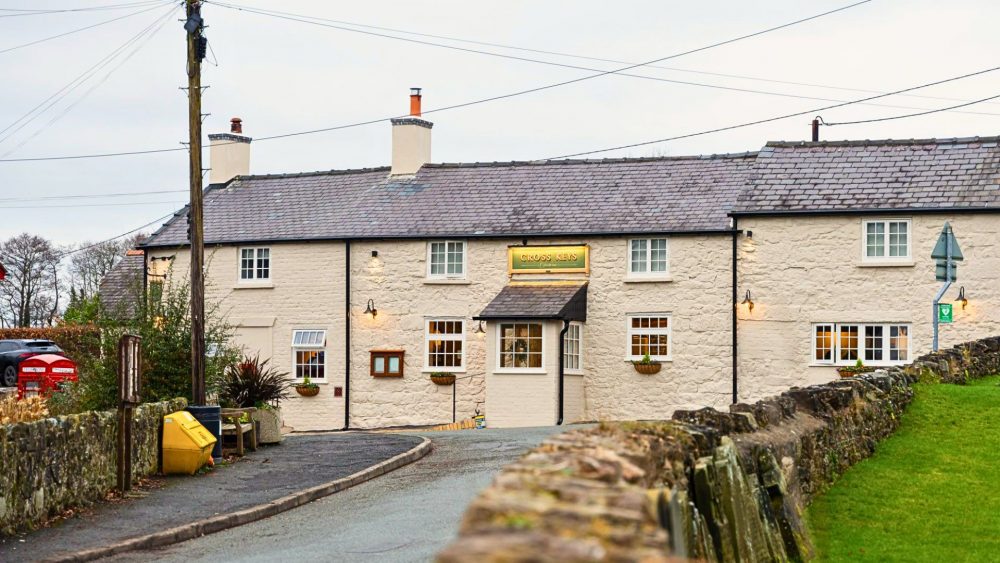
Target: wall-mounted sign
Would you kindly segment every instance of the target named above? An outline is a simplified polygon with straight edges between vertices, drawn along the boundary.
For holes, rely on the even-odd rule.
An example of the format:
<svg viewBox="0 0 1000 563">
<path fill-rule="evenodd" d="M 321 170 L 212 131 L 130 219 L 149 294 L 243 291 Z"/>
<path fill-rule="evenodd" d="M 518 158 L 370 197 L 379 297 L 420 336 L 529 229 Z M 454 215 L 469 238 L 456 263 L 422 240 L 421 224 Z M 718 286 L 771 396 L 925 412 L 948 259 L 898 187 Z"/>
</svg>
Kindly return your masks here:
<svg viewBox="0 0 1000 563">
<path fill-rule="evenodd" d="M 510 246 L 508 254 L 508 270 L 509 274 L 518 273 L 589 273 L 589 247 L 585 245 L 568 245 L 566 246 Z"/>
<path fill-rule="evenodd" d="M 953 323 L 953 308 L 952 304 L 948 303 L 942 303 L 938 305 L 938 321 L 941 323 Z"/>
</svg>

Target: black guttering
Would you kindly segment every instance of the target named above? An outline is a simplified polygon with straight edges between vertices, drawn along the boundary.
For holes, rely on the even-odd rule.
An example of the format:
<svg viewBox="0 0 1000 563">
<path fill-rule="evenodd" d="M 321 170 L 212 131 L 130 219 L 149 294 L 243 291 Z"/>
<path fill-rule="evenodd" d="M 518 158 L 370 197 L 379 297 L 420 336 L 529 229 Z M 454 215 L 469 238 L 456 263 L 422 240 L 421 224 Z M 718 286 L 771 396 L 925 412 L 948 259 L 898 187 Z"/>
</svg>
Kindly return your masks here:
<svg viewBox="0 0 1000 563">
<path fill-rule="evenodd" d="M 801 216 L 834 216 L 838 215 L 845 216 L 867 215 L 938 214 L 958 213 L 977 214 L 989 214 L 1000 213 L 1000 207 L 973 207 L 965 206 L 959 207 L 954 206 L 950 207 L 936 207 L 876 208 L 836 209 L 780 210 L 732 211 L 727 214 L 731 217 Z"/>
<path fill-rule="evenodd" d="M 737 311 L 738 303 L 738 241 L 740 234 L 738 228 L 737 219 L 734 217 L 732 221 L 732 261 L 731 265 L 732 283 L 731 330 L 732 348 L 732 404 L 738 403 L 738 317 Z"/>
<path fill-rule="evenodd" d="M 560 333 L 559 340 L 558 363 L 558 418 L 556 424 L 558 426 L 563 424 L 564 418 L 564 398 L 565 392 L 564 388 L 565 370 L 565 338 L 570 326 L 570 320 L 563 320 L 563 327 Z"/>
<path fill-rule="evenodd" d="M 351 264 L 351 240 L 345 240 L 345 350 L 345 371 L 344 394 L 344 425 L 343 430 L 350 430 L 350 386 L 351 364 Z"/>
<path fill-rule="evenodd" d="M 254 239 L 237 240 L 207 241 L 206 246 L 244 245 L 286 243 L 323 242 L 418 240 L 467 239 L 481 240 L 528 239 L 578 238 L 583 237 L 598 238 L 638 236 L 681 236 L 730 235 L 730 229 L 704 229 L 699 230 L 635 231 L 593 232 L 574 232 L 487 234 L 450 233 L 434 234 L 422 234 L 387 236 L 382 235 L 372 236 L 341 236 L 325 237 Z M 183 248 L 189 245 L 185 243 L 166 243 L 162 244 L 142 244 L 139 248 Z"/>
</svg>

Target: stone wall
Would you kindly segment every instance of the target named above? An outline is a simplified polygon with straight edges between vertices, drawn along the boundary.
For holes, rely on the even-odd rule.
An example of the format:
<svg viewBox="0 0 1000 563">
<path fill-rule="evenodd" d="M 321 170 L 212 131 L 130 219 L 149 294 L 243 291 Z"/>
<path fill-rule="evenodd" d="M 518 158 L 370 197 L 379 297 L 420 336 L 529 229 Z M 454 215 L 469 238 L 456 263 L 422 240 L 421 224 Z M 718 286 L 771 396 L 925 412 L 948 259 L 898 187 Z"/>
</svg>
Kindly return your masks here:
<svg viewBox="0 0 1000 563">
<path fill-rule="evenodd" d="M 911 383 L 929 379 L 957 383 L 1000 372 L 1000 336 L 969 343 L 921 357 L 909 365 L 804 388 L 795 388 L 756 403 L 732 405 L 727 413 L 708 408 L 674 413 L 674 421 L 607 423 L 553 437 L 504 470 L 470 506 L 463 519 L 459 539 L 438 556 L 442 562 L 516 560 L 657 561 L 696 559 L 715 561 L 796 561 L 809 559 L 813 554 L 808 532 L 801 518 L 804 507 L 850 466 L 873 454 L 879 441 L 893 433 L 913 395 Z"/>
<path fill-rule="evenodd" d="M 88 412 L 31 422 L 0 426 L 0 534 L 12 534 L 19 530 L 36 526 L 50 516 L 73 506 L 86 505 L 103 498 L 116 483 L 117 412 Z M 182 398 L 171 401 L 143 405 L 137 408 L 134 421 L 133 480 L 158 471 L 162 419 L 164 415 L 184 408 L 186 404 Z"/>
</svg>

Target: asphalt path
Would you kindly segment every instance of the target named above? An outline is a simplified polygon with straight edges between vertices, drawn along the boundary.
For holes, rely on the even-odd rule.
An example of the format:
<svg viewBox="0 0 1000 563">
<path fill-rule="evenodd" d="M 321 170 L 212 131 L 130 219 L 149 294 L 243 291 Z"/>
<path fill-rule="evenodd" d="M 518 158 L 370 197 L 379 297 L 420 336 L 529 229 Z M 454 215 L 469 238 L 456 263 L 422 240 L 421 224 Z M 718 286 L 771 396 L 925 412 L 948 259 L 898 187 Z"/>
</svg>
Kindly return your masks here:
<svg viewBox="0 0 1000 563">
<path fill-rule="evenodd" d="M 455 538 L 464 509 L 478 492 L 488 485 L 500 469 L 549 436 L 568 429 L 564 427 L 471 430 L 420 434 L 431 438 L 434 449 L 429 455 L 410 465 L 347 490 L 271 518 L 194 540 L 158 549 L 124 554 L 109 560 L 116 561 L 217 562 L 221 560 L 251 562 L 294 561 L 365 561 L 396 562 L 427 561 Z"/>
</svg>

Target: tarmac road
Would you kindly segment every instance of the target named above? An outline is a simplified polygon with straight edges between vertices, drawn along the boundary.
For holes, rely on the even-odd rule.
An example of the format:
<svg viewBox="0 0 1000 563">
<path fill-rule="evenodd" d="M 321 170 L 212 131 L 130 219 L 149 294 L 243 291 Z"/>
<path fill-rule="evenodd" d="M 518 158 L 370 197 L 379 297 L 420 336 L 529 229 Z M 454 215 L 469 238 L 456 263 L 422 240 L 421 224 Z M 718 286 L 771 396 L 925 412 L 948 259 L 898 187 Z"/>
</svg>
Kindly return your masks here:
<svg viewBox="0 0 1000 563">
<path fill-rule="evenodd" d="M 219 562 L 224 561 L 268 562 L 277 561 L 368 561 L 391 562 L 429 561 L 455 537 L 464 509 L 480 490 L 486 487 L 502 466 L 511 462 L 550 435 L 569 429 L 565 426 L 521 429 L 495 429 L 425 433 L 433 442 L 433 452 L 415 463 L 342 492 L 265 520 L 194 540 L 155 550 L 127 553 L 109 561 Z"/>
</svg>

